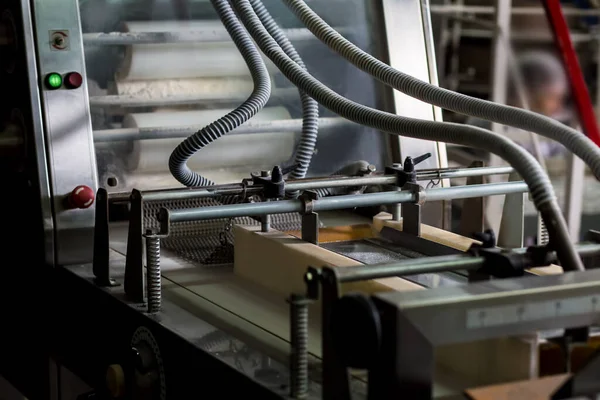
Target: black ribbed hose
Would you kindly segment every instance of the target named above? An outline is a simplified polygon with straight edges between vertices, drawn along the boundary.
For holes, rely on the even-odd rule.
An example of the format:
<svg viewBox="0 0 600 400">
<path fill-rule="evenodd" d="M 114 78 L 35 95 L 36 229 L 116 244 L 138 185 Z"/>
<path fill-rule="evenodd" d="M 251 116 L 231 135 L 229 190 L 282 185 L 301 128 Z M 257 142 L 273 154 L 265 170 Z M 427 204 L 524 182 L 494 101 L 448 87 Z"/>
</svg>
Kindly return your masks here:
<svg viewBox="0 0 600 400">
<path fill-rule="evenodd" d="M 519 172 L 529 187 L 534 203 L 544 219 L 550 235 L 550 244 L 556 251 L 564 270 L 584 270 L 583 264 L 569 237 L 565 220 L 557 203 L 553 188 L 546 173 L 542 169 L 537 161 L 526 151 L 505 137 L 483 129 L 465 125 L 422 120 L 404 117 L 374 109 L 352 101 L 340 95 L 321 83 L 306 71 L 301 68 L 286 55 L 264 27 L 248 0 L 232 0 L 238 13 L 244 24 L 264 54 L 271 59 L 274 63 L 289 80 L 324 106 L 337 114 L 354 122 L 393 134 L 435 141 L 440 141 L 485 149 L 505 159 Z"/>
<path fill-rule="evenodd" d="M 316 37 L 343 58 L 381 82 L 407 95 L 430 104 L 463 114 L 472 116 L 536 133 L 561 143 L 565 147 L 583 160 L 590 168 L 596 177 L 600 180 L 600 148 L 582 133 L 551 118 L 523 109 L 504 105 L 472 97 L 433 85 L 397 70 L 362 50 L 344 37 L 329 25 L 302 0 L 282 0 L 290 9 Z"/>
<path fill-rule="evenodd" d="M 271 80 L 263 60 L 254 43 L 238 19 L 227 0 L 210 0 L 219 17 L 246 63 L 251 74 L 254 84 L 254 89 L 248 98 L 234 110 L 190 136 L 177 146 L 171 155 L 169 161 L 169 168 L 172 175 L 182 184 L 189 187 L 206 186 L 214 183 L 193 171 L 187 166 L 187 161 L 197 152 L 209 144 L 243 124 L 252 118 L 266 105 L 271 93 Z"/>
<path fill-rule="evenodd" d="M 299 90 L 300 94 L 302 109 L 302 131 L 299 143 L 296 151 L 294 164 L 295 168 L 290 174 L 290 179 L 303 179 L 306 175 L 316 146 L 318 134 L 319 108 L 318 103 L 305 93 Z M 249 0 L 252 6 L 265 28 L 286 54 L 303 69 L 307 69 L 302 59 L 293 45 L 268 12 L 260 0 Z"/>
</svg>

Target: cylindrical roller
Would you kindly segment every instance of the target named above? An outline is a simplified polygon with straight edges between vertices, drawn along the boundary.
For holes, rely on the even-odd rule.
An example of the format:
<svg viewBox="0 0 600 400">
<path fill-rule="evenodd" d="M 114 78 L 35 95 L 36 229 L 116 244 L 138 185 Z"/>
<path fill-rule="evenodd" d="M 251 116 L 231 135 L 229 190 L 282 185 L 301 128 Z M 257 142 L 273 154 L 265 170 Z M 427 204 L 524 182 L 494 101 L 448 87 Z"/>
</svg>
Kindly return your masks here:
<svg viewBox="0 0 600 400">
<path fill-rule="evenodd" d="M 212 78 L 216 77 L 233 76 L 250 77 L 249 71 L 233 41 L 223 42 L 152 44 L 134 45 L 127 48 L 124 61 L 117 73 L 116 80 L 122 81 L 168 79 Z M 163 21 L 141 22 L 126 22 L 124 28 L 128 32 L 175 32 L 201 30 L 223 30 L 220 21 L 207 20 L 199 21 Z M 271 62 L 265 59 L 267 67 L 271 73 L 278 71 Z"/>
<path fill-rule="evenodd" d="M 196 154 L 188 163 L 191 168 L 199 172 L 203 172 L 223 168 L 249 167 L 276 165 L 288 161 L 293 155 L 295 143 L 295 132 L 276 132 L 274 133 L 261 133 L 249 135 L 227 135 L 210 144 Z M 230 110 L 211 110 L 143 113 L 127 115 L 123 123 L 126 128 L 139 128 L 159 126 L 175 126 L 197 125 L 199 129 L 226 114 Z M 134 141 L 133 152 L 127 162 L 128 169 L 137 173 L 155 173 L 168 172 L 168 163 L 169 157 L 174 148 L 180 143 L 182 139 L 155 139 Z M 289 112 L 283 107 L 264 108 L 252 120 L 259 122 L 291 118 Z"/>
<path fill-rule="evenodd" d="M 242 101 L 252 92 L 253 84 L 251 78 L 241 77 L 213 78 L 166 79 L 146 80 L 116 80 L 112 91 L 116 94 L 122 96 L 130 96 L 141 99 L 153 100 L 160 99 L 169 99 L 175 96 L 183 96 L 208 97 L 222 99 L 235 99 Z"/>
</svg>

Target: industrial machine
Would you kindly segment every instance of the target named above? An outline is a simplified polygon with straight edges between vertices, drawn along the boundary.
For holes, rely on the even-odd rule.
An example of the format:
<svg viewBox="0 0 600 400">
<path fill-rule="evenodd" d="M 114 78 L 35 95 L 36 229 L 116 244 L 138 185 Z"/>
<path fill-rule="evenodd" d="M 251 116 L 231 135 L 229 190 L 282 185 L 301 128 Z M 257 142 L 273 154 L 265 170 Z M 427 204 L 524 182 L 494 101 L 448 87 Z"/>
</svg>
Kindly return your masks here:
<svg viewBox="0 0 600 400">
<path fill-rule="evenodd" d="M 8 309 L 1 350 L 0 372 L 29 398 L 134 399 L 259 396 L 265 398 L 481 398 L 498 384 L 514 382 L 561 399 L 596 392 L 594 340 L 600 277 L 593 269 L 600 247 L 595 231 L 586 243 L 572 244 L 548 180 L 533 157 L 505 138 L 482 129 L 440 122 L 438 106 L 531 130 L 559 141 L 581 158 L 600 176 L 600 150 L 583 135 L 540 116 L 437 89 L 427 3 L 416 0 L 345 1 L 173 0 L 1 0 L 0 73 L 4 80 L 0 145 L 4 194 L 1 199 L 6 235 L 2 249 L 15 258 L 7 262 L 2 300 Z M 445 142 L 485 149 L 507 159 L 511 167 L 485 167 L 479 163 L 463 168 L 447 168 Z M 528 190 L 544 222 L 550 243 L 523 249 L 523 204 Z M 506 195 L 502 225 L 499 234 L 483 229 L 483 197 Z M 448 202 L 464 198 L 461 235 L 450 231 Z M 508 183 L 484 184 L 489 175 L 508 175 Z"/>
</svg>

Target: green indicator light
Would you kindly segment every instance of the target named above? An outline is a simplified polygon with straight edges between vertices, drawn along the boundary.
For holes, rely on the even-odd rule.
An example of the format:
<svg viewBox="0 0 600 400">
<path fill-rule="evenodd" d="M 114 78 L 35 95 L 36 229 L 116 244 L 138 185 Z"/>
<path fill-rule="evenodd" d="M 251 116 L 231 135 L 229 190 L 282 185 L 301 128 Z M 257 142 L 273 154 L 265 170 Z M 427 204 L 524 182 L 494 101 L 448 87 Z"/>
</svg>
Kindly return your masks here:
<svg viewBox="0 0 600 400">
<path fill-rule="evenodd" d="M 56 73 L 51 73 L 47 75 L 46 79 L 46 83 L 49 89 L 57 89 L 61 87 L 63 82 L 62 77 L 60 74 Z"/>
</svg>

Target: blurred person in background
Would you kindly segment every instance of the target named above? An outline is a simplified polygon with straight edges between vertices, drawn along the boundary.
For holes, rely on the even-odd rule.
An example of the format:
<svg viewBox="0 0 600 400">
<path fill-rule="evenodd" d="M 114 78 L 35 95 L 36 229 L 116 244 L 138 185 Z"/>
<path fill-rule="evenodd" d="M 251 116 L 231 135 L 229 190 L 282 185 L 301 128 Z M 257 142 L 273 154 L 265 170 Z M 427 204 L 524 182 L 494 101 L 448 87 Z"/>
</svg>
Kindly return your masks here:
<svg viewBox="0 0 600 400">
<path fill-rule="evenodd" d="M 567 76 L 561 61 L 553 53 L 541 51 L 530 51 L 518 55 L 516 61 L 517 72 L 520 74 L 522 87 L 517 87 L 515 80 L 511 79 L 508 85 L 507 104 L 516 107 L 522 107 L 519 90 L 522 90 L 530 110 L 537 113 L 553 118 L 568 124 L 570 118 L 566 110 L 566 104 L 569 93 L 569 84 Z M 558 155 L 564 151 L 562 145 L 538 136 L 540 140 L 540 146 L 544 157 L 550 157 Z M 532 153 L 531 141 L 526 133 L 510 127 L 505 127 L 505 133 Z M 466 124 L 492 130 L 491 122 L 472 117 L 467 119 Z M 472 154 L 481 156 L 481 153 L 468 152 Z"/>
</svg>

